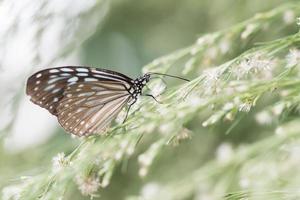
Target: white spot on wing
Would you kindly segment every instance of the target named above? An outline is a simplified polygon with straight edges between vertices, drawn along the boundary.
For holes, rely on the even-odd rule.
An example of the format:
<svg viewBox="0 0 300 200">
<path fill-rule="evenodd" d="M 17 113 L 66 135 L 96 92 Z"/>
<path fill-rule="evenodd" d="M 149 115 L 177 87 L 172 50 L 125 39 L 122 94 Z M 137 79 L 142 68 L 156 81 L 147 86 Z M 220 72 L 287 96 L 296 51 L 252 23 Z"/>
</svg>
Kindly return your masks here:
<svg viewBox="0 0 300 200">
<path fill-rule="evenodd" d="M 54 84 L 47 86 L 44 90 L 44 91 L 48 91 L 55 87 L 55 84 Z"/>
<path fill-rule="evenodd" d="M 102 78 L 106 78 L 102 75 L 98 74 L 93 74 L 94 77 Z"/>
<path fill-rule="evenodd" d="M 59 88 L 57 88 L 52 91 L 53 94 L 58 92 L 62 89 Z"/>
<path fill-rule="evenodd" d="M 42 76 L 42 74 L 40 73 L 36 75 L 36 78 L 38 78 Z"/>
<path fill-rule="evenodd" d="M 73 77 L 69 79 L 68 78 L 68 82 L 77 82 L 78 81 L 78 77 Z"/>
<path fill-rule="evenodd" d="M 63 77 L 56 77 L 52 79 L 51 79 L 46 83 L 51 84 L 59 80 L 63 79 Z"/>
<path fill-rule="evenodd" d="M 87 93 L 82 93 L 78 95 L 78 97 L 85 96 L 91 96 L 95 94 L 95 92 L 85 92 Z"/>
<path fill-rule="evenodd" d="M 92 81 L 98 81 L 98 79 L 94 78 L 86 78 L 83 80 L 87 82 Z"/>
<path fill-rule="evenodd" d="M 50 79 L 58 77 L 58 75 L 50 75 L 49 78 L 52 78 Z"/>
<path fill-rule="evenodd" d="M 71 76 L 71 74 L 67 73 L 64 73 L 60 74 L 60 76 Z"/>
<path fill-rule="evenodd" d="M 60 71 L 57 69 L 52 69 L 48 71 L 51 73 L 56 73 Z"/>
<path fill-rule="evenodd" d="M 34 91 L 37 91 L 38 89 L 38 87 L 36 87 L 35 86 Z"/>
<path fill-rule="evenodd" d="M 64 72 L 73 72 L 73 69 L 69 68 L 61 68 L 60 70 Z"/>
<path fill-rule="evenodd" d="M 53 102 L 57 102 L 58 100 L 58 98 L 56 96 L 53 100 Z"/>
<path fill-rule="evenodd" d="M 86 73 L 77 73 L 77 76 L 88 76 L 88 74 Z"/>
<path fill-rule="evenodd" d="M 84 109 L 80 108 L 78 109 L 77 109 L 76 113 L 80 112 Z"/>
<path fill-rule="evenodd" d="M 88 72 L 89 70 L 85 68 L 76 68 L 76 71 L 81 72 Z"/>
<path fill-rule="evenodd" d="M 37 81 L 36 82 L 37 85 L 40 84 L 41 81 L 39 80 Z"/>
</svg>

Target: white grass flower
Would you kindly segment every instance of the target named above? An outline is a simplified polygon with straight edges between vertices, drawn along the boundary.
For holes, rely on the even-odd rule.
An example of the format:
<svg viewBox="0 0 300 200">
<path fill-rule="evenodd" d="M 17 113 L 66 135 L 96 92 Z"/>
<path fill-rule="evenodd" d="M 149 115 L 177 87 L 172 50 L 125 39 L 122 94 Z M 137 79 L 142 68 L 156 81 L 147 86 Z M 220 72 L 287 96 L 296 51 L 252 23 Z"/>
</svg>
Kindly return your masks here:
<svg viewBox="0 0 300 200">
<path fill-rule="evenodd" d="M 22 190 L 23 185 L 22 184 L 20 185 L 11 185 L 6 187 L 2 189 L 2 198 L 0 199 L 5 200 L 19 200 L 21 196 L 20 195 L 20 194 Z"/>
<path fill-rule="evenodd" d="M 130 156 L 131 155 L 134 153 L 135 149 L 134 145 L 130 145 L 126 150 L 126 154 Z"/>
<path fill-rule="evenodd" d="M 296 20 L 296 23 L 299 27 L 300 25 L 300 18 L 299 16 Z"/>
<path fill-rule="evenodd" d="M 192 138 L 191 135 L 191 131 L 185 128 L 183 128 L 176 136 L 171 142 L 174 146 L 179 145 L 180 142 L 184 140 L 190 139 Z"/>
<path fill-rule="evenodd" d="M 206 126 L 212 125 L 216 123 L 224 116 L 224 112 L 220 111 L 221 112 L 217 112 L 210 116 L 207 120 L 202 123 L 203 128 L 204 127 L 208 127 Z"/>
<path fill-rule="evenodd" d="M 148 172 L 148 170 L 159 150 L 163 143 L 161 142 L 155 142 L 157 143 L 153 143 L 148 150 L 144 153 L 139 155 L 138 157 L 138 161 L 140 166 L 139 175 L 142 177 L 146 176 Z"/>
<path fill-rule="evenodd" d="M 159 127 L 159 132 L 163 134 L 166 134 L 171 132 L 171 130 L 172 132 L 174 128 L 174 124 L 172 123 L 162 123 Z"/>
<path fill-rule="evenodd" d="M 287 151 L 288 151 L 289 162 L 288 164 L 292 165 L 294 164 L 295 166 L 299 166 L 300 162 L 300 156 L 299 158 L 300 150 L 299 143 L 297 142 L 294 144 L 289 144 Z"/>
<path fill-rule="evenodd" d="M 115 160 L 120 161 L 122 159 L 123 155 L 123 151 L 119 150 L 120 151 L 117 151 L 114 155 Z"/>
<path fill-rule="evenodd" d="M 277 136 L 282 137 L 286 137 L 287 135 L 286 131 L 287 132 L 283 127 L 282 127 L 280 126 L 276 128 L 275 133 Z"/>
<path fill-rule="evenodd" d="M 216 196 L 212 193 L 206 192 L 202 193 L 201 193 L 196 196 L 195 196 L 194 200 L 216 200 L 219 198 L 215 197 Z"/>
<path fill-rule="evenodd" d="M 287 24 L 292 24 L 295 20 L 295 14 L 293 10 L 286 10 L 283 14 L 283 21 Z"/>
<path fill-rule="evenodd" d="M 242 186 L 240 187 L 245 189 L 249 188 L 250 184 L 250 180 L 247 178 L 241 178 L 239 182 L 239 185 Z"/>
<path fill-rule="evenodd" d="M 232 110 L 234 108 L 234 104 L 231 102 L 226 103 L 223 107 L 223 110 L 228 111 Z"/>
<path fill-rule="evenodd" d="M 230 43 L 228 39 L 223 39 L 219 44 L 219 48 L 221 53 L 224 54 L 228 53 L 228 52 L 230 49 Z"/>
<path fill-rule="evenodd" d="M 241 34 L 241 38 L 243 39 L 247 39 L 253 32 L 254 34 L 254 32 L 257 27 L 257 25 L 255 24 L 248 24 L 245 29 Z"/>
<path fill-rule="evenodd" d="M 148 173 L 148 167 L 141 167 L 138 172 L 139 176 L 141 177 L 145 177 Z"/>
<path fill-rule="evenodd" d="M 290 48 L 288 55 L 286 56 L 287 66 L 285 67 L 290 68 L 296 66 L 298 63 L 299 65 L 300 59 L 300 50 L 299 50 L 295 48 L 291 49 Z"/>
<path fill-rule="evenodd" d="M 200 106 L 204 106 L 206 103 L 206 101 L 197 95 L 193 93 L 192 94 L 188 96 L 186 101 L 189 106 L 194 107 L 196 108 Z"/>
<path fill-rule="evenodd" d="M 138 162 L 143 166 L 147 166 L 151 165 L 152 161 L 153 158 L 149 155 L 145 154 L 141 154 L 138 158 Z"/>
<path fill-rule="evenodd" d="M 204 94 L 207 95 L 215 94 L 220 92 L 221 90 L 220 86 L 221 82 L 220 77 L 222 73 L 221 72 L 219 68 L 210 68 L 212 69 L 208 69 L 203 72 L 204 78 L 203 84 Z"/>
<path fill-rule="evenodd" d="M 190 53 L 190 54 L 194 56 L 195 55 L 201 50 L 201 47 L 195 46 L 191 48 Z"/>
<path fill-rule="evenodd" d="M 263 112 L 258 112 L 260 113 L 256 114 L 255 118 L 256 122 L 262 125 L 266 125 L 271 124 L 273 119 L 271 114 L 267 111 L 261 111 Z"/>
<path fill-rule="evenodd" d="M 176 137 L 178 140 L 183 140 L 192 138 L 191 137 L 191 131 L 186 128 L 183 128 L 178 134 Z"/>
<path fill-rule="evenodd" d="M 252 69 L 252 65 L 250 65 L 250 63 L 248 59 L 244 59 L 246 60 L 242 60 L 237 67 L 238 68 L 233 68 L 233 72 L 236 76 L 238 80 L 242 78 L 248 74 L 251 70 Z"/>
<path fill-rule="evenodd" d="M 65 155 L 62 151 L 62 153 L 58 153 L 55 157 L 52 158 L 52 170 L 55 172 L 57 172 L 64 168 L 66 166 L 70 164 L 68 159 L 66 159 Z"/>
<path fill-rule="evenodd" d="M 237 66 L 232 69 L 233 75 L 234 73 L 238 80 L 242 78 L 248 76 L 246 75 L 253 74 L 262 73 L 262 74 L 265 78 L 269 78 L 272 77 L 272 73 L 271 72 L 273 68 L 274 68 L 276 64 L 275 60 L 267 58 L 263 55 L 259 53 L 257 53 L 250 57 L 243 59 Z"/>
<path fill-rule="evenodd" d="M 242 112 L 249 112 L 251 110 L 252 104 L 249 102 L 245 102 L 239 105 L 239 111 Z"/>
<path fill-rule="evenodd" d="M 233 157 L 233 149 L 231 144 L 228 143 L 224 143 L 222 144 L 217 148 L 216 155 L 217 159 L 220 163 L 227 164 Z"/>
<path fill-rule="evenodd" d="M 144 200 L 152 200 L 156 198 L 161 189 L 161 186 L 159 184 L 152 182 L 147 184 L 142 188 L 141 195 Z"/>
<path fill-rule="evenodd" d="M 279 103 L 275 105 L 272 107 L 272 113 L 277 116 L 281 115 L 285 108 L 285 103 Z"/>
<path fill-rule="evenodd" d="M 166 85 L 162 82 L 157 82 L 156 85 L 155 83 L 153 87 L 152 85 L 151 92 L 154 97 L 155 95 L 155 99 L 156 98 L 164 92 L 166 88 Z"/>
<path fill-rule="evenodd" d="M 197 39 L 197 45 L 201 46 L 204 45 L 211 44 L 215 41 L 215 37 L 213 35 L 209 34 L 206 35 L 201 37 Z"/>
<path fill-rule="evenodd" d="M 133 154 L 135 149 L 135 145 L 130 142 L 131 141 L 127 139 L 123 139 L 125 140 L 122 140 L 120 144 L 120 148 L 118 152 L 115 154 L 115 158 L 116 160 L 120 160 L 123 156 L 124 154 L 131 155 Z M 118 157 L 117 154 L 120 154 Z"/>
<path fill-rule="evenodd" d="M 206 56 L 205 57 L 210 59 L 211 60 L 215 59 L 217 57 L 218 53 L 218 48 L 214 46 L 209 48 L 206 50 Z"/>
<path fill-rule="evenodd" d="M 100 184 L 99 177 L 92 176 L 86 177 L 81 176 L 77 175 L 75 180 L 77 185 L 78 185 L 78 189 L 79 189 L 82 195 L 87 196 L 89 195 L 92 196 L 96 193 L 100 186 Z"/>
<path fill-rule="evenodd" d="M 184 68 L 182 72 L 183 75 L 185 75 L 192 71 L 194 67 L 196 62 L 196 58 L 194 57 L 193 57 L 187 61 L 184 66 Z"/>
</svg>

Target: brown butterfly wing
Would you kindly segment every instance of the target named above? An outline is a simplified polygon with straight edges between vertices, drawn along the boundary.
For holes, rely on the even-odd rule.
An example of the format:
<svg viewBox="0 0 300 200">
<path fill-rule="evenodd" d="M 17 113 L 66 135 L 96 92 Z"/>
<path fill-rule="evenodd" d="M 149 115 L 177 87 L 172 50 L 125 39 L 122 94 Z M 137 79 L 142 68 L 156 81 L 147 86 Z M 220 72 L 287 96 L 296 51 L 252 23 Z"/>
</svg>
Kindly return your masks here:
<svg viewBox="0 0 300 200">
<path fill-rule="evenodd" d="M 89 135 L 95 133 L 101 133 L 109 126 L 111 122 L 117 115 L 127 103 L 131 98 L 130 94 L 125 90 L 123 85 L 115 82 L 105 81 L 100 82 L 93 82 L 82 84 L 75 84 L 71 86 L 65 91 L 64 96 L 57 108 L 59 122 L 66 131 L 80 136 L 85 135 Z"/>
<path fill-rule="evenodd" d="M 108 70 L 85 67 L 64 66 L 66 67 L 61 67 L 48 69 L 37 72 L 28 79 L 27 84 L 26 93 L 31 97 L 31 101 L 40 106 L 47 109 L 49 112 L 58 117 L 60 123 L 66 131 L 70 132 L 77 135 L 87 135 L 101 132 L 105 129 L 121 110 L 127 102 L 131 100 L 131 95 L 128 90 L 132 87 L 132 79 L 120 73 Z"/>
</svg>

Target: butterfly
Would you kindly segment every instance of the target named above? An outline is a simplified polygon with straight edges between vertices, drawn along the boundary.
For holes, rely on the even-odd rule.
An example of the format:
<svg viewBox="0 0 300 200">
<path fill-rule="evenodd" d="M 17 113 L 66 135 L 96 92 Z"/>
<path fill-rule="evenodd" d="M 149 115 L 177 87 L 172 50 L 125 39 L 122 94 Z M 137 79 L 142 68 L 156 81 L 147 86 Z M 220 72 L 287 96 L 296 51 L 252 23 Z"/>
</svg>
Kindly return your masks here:
<svg viewBox="0 0 300 200">
<path fill-rule="evenodd" d="M 180 77 L 158 73 L 147 73 L 135 79 L 133 79 L 121 73 L 111 70 L 79 66 L 65 66 L 53 68 L 45 69 L 37 72 L 28 78 L 26 88 L 26 92 L 32 102 L 46 109 L 52 114 L 56 116 L 60 124 L 66 131 L 78 136 L 87 136 L 93 134 L 98 134 L 104 132 L 122 109 L 128 105 L 125 121 L 131 107 L 142 93 L 143 89 L 153 76 L 151 75 L 163 75 L 181 79 L 187 81 L 189 80 Z M 150 96 L 156 100 L 154 96 L 150 94 L 145 94 L 145 96 Z"/>
</svg>

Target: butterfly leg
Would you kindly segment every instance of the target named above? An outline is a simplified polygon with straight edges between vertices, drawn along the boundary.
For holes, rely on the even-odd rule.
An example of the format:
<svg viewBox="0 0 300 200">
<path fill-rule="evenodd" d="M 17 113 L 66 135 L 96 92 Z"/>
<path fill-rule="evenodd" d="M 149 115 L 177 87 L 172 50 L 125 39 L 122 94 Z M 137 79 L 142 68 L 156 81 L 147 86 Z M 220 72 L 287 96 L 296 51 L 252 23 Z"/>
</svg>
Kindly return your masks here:
<svg viewBox="0 0 300 200">
<path fill-rule="evenodd" d="M 141 96 L 147 96 L 153 98 L 157 103 L 162 104 L 164 103 L 160 101 L 159 101 L 151 94 L 145 94 Z"/>
<path fill-rule="evenodd" d="M 138 99 L 134 99 L 134 101 L 130 103 L 126 112 L 125 118 L 124 119 L 122 123 L 123 124 L 126 122 L 129 112 L 132 106 L 137 100 Z"/>
</svg>

